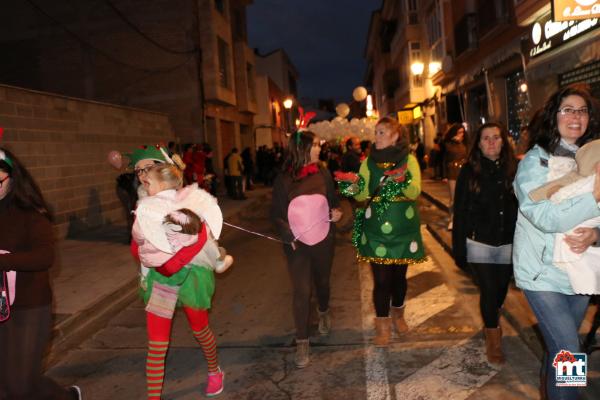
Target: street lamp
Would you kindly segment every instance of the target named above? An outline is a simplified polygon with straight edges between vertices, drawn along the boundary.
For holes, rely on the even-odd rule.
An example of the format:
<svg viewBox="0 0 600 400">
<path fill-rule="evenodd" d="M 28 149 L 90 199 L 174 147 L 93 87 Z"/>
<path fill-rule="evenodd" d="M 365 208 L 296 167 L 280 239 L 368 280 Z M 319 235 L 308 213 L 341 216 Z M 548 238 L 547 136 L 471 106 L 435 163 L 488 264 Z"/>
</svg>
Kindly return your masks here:
<svg viewBox="0 0 600 400">
<path fill-rule="evenodd" d="M 420 75 L 423 73 L 424 69 L 424 65 L 422 62 L 418 61 L 414 62 L 413 62 L 410 67 L 411 71 L 414 75 Z"/>
<path fill-rule="evenodd" d="M 429 64 L 428 69 L 429 67 L 429 75 L 432 76 L 434 75 L 441 70 L 441 62 L 437 61 L 431 61 Z"/>
<path fill-rule="evenodd" d="M 286 116 L 286 120 L 287 128 L 290 132 L 290 134 L 292 130 L 291 109 L 293 105 L 293 100 L 291 97 L 287 97 L 289 98 L 284 99 L 283 104 Z"/>
</svg>

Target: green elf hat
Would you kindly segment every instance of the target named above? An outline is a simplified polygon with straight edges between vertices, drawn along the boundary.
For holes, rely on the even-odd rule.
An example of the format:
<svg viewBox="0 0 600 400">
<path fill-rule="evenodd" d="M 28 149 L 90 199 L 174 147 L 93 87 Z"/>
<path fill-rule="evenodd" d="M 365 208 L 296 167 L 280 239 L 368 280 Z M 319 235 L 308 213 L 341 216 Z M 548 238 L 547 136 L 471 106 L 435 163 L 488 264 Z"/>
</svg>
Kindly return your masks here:
<svg viewBox="0 0 600 400">
<path fill-rule="evenodd" d="M 160 145 L 144 145 L 139 148 L 136 148 L 133 152 L 124 154 L 129 158 L 129 167 L 132 168 L 141 160 L 148 159 L 159 162 L 163 163 L 167 162 L 166 154 L 167 154 L 165 149 L 161 149 Z"/>
</svg>

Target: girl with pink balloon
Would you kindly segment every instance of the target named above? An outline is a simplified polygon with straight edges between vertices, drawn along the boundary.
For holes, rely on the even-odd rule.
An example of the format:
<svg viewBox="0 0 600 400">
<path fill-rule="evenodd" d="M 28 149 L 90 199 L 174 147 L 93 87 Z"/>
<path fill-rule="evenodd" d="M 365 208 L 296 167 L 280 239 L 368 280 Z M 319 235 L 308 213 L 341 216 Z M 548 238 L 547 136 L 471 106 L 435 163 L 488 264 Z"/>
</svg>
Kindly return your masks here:
<svg viewBox="0 0 600 400">
<path fill-rule="evenodd" d="M 288 151 L 282 171 L 275 181 L 273 189 L 273 199 L 270 216 L 276 225 L 283 240 L 287 242 L 284 246 L 288 269 L 293 287 L 293 312 L 296 331 L 296 347 L 295 364 L 299 369 L 309 364 L 309 322 L 311 285 L 314 280 L 318 302 L 319 325 L 318 330 L 321 335 L 329 334 L 331 325 L 329 304 L 330 294 L 330 277 L 335 245 L 335 222 L 339 221 L 342 215 L 335 189 L 334 183 L 329 172 L 319 166 L 320 140 L 315 134 L 309 131 L 298 131 L 292 135 L 288 147 Z"/>
</svg>

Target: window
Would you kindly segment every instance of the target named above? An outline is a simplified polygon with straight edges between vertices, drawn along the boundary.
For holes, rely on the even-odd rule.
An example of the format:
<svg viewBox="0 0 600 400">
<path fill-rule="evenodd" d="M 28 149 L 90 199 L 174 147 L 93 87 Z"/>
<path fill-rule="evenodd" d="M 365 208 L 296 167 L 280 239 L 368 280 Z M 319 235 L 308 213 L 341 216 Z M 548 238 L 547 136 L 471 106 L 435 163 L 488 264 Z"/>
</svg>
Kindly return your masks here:
<svg viewBox="0 0 600 400">
<path fill-rule="evenodd" d="M 216 10 L 220 12 L 221 14 L 225 14 L 225 0 L 215 0 L 215 6 Z"/>
<path fill-rule="evenodd" d="M 248 92 L 250 101 L 255 102 L 256 102 L 256 92 L 254 76 L 254 67 L 252 64 L 248 63 L 247 64 L 246 68 L 247 78 Z"/>
<path fill-rule="evenodd" d="M 436 2 L 435 6 L 430 14 L 427 19 L 427 41 L 428 45 L 431 49 L 431 58 L 433 61 L 437 61 L 441 62 L 444 56 L 443 42 L 440 18 L 440 7 L 439 2 Z"/>
<path fill-rule="evenodd" d="M 219 82 L 222 87 L 227 88 L 231 88 L 230 75 L 229 71 L 230 59 L 230 55 L 228 43 L 219 37 L 217 38 L 218 44 L 218 51 L 219 73 Z"/>
<path fill-rule="evenodd" d="M 409 62 L 411 66 L 415 62 L 419 62 L 423 63 L 423 60 L 421 56 L 421 51 L 420 42 L 409 42 L 410 53 L 410 57 Z M 423 86 L 423 79 L 422 77 L 423 73 L 419 74 L 412 74 L 412 78 L 413 86 L 418 87 Z"/>
<path fill-rule="evenodd" d="M 242 10 L 238 9 L 233 12 L 233 17 L 232 32 L 233 36 L 236 41 L 246 41 L 246 26 L 245 15 Z"/>
<path fill-rule="evenodd" d="M 417 0 L 406 0 L 407 15 L 408 19 L 408 24 L 411 25 L 417 24 L 419 23 L 418 12 L 418 4 Z"/>
</svg>

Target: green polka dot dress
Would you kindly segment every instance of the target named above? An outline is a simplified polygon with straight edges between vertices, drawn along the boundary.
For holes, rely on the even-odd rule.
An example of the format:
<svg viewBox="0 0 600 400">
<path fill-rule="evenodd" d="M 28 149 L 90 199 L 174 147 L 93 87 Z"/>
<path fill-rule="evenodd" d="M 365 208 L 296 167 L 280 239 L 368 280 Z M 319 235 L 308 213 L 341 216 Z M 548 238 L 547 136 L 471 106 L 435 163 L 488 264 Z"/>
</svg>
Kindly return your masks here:
<svg viewBox="0 0 600 400">
<path fill-rule="evenodd" d="M 420 174 L 418 164 L 413 156 L 409 155 L 407 161 L 410 174 L 412 180 L 409 186 L 403 189 L 391 201 L 387 201 L 378 196 L 370 203 L 369 209 L 365 210 L 363 222 L 355 226 L 362 231 L 354 233 L 359 240 L 357 244 L 358 260 L 383 264 L 413 264 L 420 263 L 426 260 L 420 229 L 420 219 L 417 206 L 416 198 L 420 190 Z M 393 163 L 378 164 L 369 158 L 362 163 L 360 174 L 365 180 L 366 188 L 370 193 L 374 192 L 385 171 L 394 167 Z"/>
</svg>

